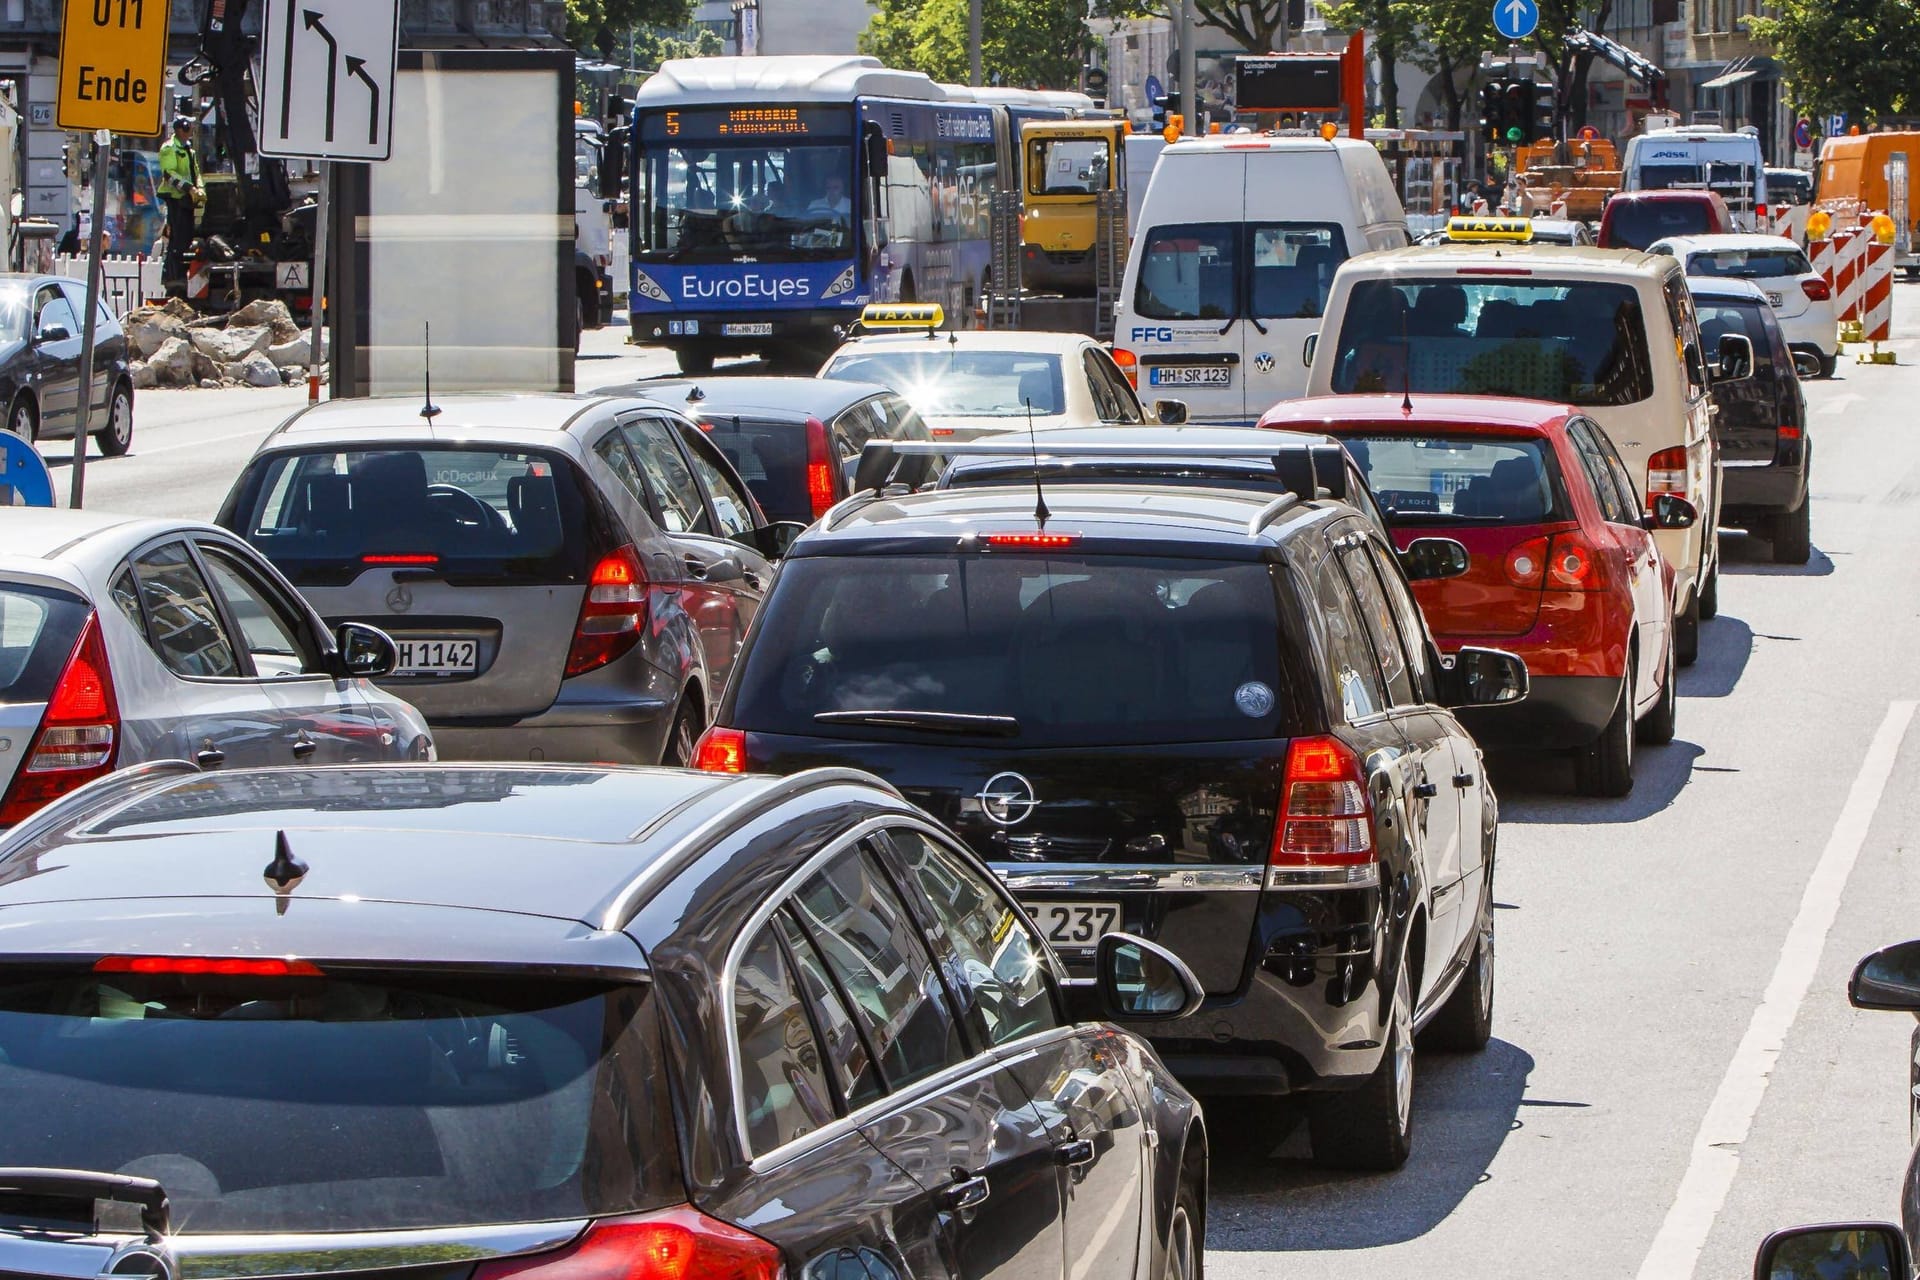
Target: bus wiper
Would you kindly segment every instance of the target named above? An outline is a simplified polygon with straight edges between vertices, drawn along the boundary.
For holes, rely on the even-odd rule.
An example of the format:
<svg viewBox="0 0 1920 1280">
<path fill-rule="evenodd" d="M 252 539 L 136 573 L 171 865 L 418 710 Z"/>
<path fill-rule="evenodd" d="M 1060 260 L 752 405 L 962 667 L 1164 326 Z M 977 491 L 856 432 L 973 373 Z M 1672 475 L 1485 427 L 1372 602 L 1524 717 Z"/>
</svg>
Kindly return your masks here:
<svg viewBox="0 0 1920 1280">
<path fill-rule="evenodd" d="M 817 713 L 812 717 L 818 723 L 918 729 L 931 732 L 986 737 L 1018 737 L 1021 727 L 1015 716 L 987 715 L 909 709 L 831 710 Z"/>
</svg>

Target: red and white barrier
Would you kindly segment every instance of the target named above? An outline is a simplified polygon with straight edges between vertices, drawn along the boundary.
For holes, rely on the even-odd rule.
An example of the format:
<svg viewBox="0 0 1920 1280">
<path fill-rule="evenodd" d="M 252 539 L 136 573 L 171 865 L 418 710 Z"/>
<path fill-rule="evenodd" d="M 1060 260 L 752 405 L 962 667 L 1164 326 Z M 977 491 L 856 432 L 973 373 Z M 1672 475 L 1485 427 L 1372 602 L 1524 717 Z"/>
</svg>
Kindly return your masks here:
<svg viewBox="0 0 1920 1280">
<path fill-rule="evenodd" d="M 1891 340 L 1891 306 L 1893 275 L 1893 245 L 1882 243 L 1867 234 L 1862 237 L 1869 242 L 1861 274 L 1862 281 L 1856 316 L 1862 328 L 1862 340 L 1876 343 Z"/>
<path fill-rule="evenodd" d="M 1843 323 L 1857 319 L 1864 279 L 1863 266 L 1870 237 L 1857 228 L 1848 228 L 1832 235 L 1833 257 L 1830 280 L 1833 291 L 1837 318 Z"/>
</svg>

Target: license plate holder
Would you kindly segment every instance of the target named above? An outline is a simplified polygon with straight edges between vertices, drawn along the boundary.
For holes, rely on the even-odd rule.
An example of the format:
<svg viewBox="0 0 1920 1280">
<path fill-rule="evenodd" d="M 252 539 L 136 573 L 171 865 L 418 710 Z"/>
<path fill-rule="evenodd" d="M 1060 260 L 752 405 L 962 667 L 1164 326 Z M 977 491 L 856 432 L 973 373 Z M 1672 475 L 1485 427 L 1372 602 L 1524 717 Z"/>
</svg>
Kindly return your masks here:
<svg viewBox="0 0 1920 1280">
<path fill-rule="evenodd" d="M 727 323 L 722 326 L 722 336 L 737 337 L 755 337 L 772 336 L 773 326 L 771 322 L 744 322 L 742 323 Z"/>
<path fill-rule="evenodd" d="M 475 675 L 478 670 L 478 640 L 454 637 L 417 636 L 395 640 L 399 655 L 393 675 L 403 677 L 449 678 Z"/>
<path fill-rule="evenodd" d="M 1124 911 L 1121 903 L 1109 900 L 1022 900 L 1044 938 L 1059 952 L 1092 951 L 1105 934 L 1120 931 L 1124 921 Z"/>
<path fill-rule="evenodd" d="M 1153 386 L 1231 386 L 1232 369 L 1225 365 L 1206 366 L 1158 366 L 1149 368 L 1149 384 Z"/>
</svg>

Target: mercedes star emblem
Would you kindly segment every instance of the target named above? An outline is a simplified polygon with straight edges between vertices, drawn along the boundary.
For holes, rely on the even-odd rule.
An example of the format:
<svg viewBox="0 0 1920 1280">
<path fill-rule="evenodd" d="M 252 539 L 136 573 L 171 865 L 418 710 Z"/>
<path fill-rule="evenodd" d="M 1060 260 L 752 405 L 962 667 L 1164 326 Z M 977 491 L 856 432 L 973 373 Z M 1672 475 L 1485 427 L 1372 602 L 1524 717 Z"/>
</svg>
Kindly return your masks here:
<svg viewBox="0 0 1920 1280">
<path fill-rule="evenodd" d="M 1039 803 L 1032 783 L 1022 775 L 1014 772 L 1003 772 L 990 778 L 977 797 L 988 818 L 998 825 L 1005 827 L 1015 826 L 1030 816 Z"/>
<path fill-rule="evenodd" d="M 385 604 L 392 613 L 405 613 L 412 607 L 413 599 L 410 589 L 404 585 L 397 584 L 390 589 L 385 598 Z"/>
</svg>

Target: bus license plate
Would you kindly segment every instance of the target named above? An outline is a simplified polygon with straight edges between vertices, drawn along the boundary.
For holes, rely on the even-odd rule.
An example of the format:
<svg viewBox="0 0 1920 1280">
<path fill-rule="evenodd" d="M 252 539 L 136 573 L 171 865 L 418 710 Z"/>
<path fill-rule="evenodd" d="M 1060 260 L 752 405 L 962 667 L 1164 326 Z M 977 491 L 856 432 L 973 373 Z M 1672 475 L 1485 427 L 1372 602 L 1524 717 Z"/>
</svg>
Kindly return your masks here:
<svg viewBox="0 0 1920 1280">
<path fill-rule="evenodd" d="M 1220 386 L 1231 385 L 1231 369 L 1227 366 L 1163 366 L 1149 369 L 1149 383 L 1155 386 Z"/>
<path fill-rule="evenodd" d="M 1057 950 L 1092 949 L 1105 934 L 1120 930 L 1123 910 L 1117 902 L 1027 901 L 1025 905 L 1043 934 Z"/>
<path fill-rule="evenodd" d="M 471 675 L 477 671 L 477 641 L 448 638 L 396 639 L 398 658 L 393 674 L 397 676 L 440 676 Z"/>
<path fill-rule="evenodd" d="M 748 337 L 771 336 L 773 332 L 773 325 L 769 322 L 757 323 L 729 323 L 722 326 L 723 336 Z"/>
</svg>

